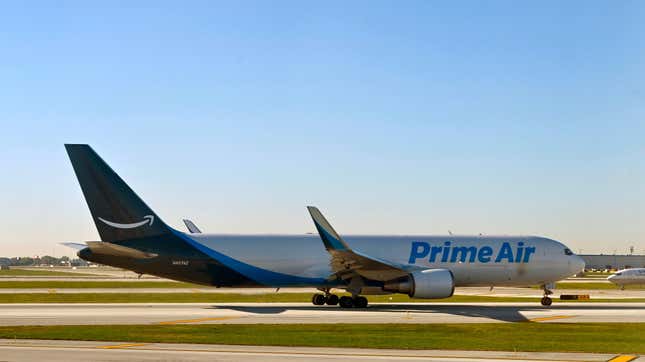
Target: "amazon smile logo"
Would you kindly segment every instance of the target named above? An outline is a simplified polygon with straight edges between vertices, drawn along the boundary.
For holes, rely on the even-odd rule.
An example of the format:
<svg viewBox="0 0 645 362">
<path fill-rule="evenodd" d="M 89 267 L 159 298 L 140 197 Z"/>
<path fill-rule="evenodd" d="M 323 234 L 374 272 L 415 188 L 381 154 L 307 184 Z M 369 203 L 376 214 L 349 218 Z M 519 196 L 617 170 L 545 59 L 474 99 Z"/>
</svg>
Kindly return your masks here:
<svg viewBox="0 0 645 362">
<path fill-rule="evenodd" d="M 99 217 L 98 218 L 100 221 L 112 227 L 120 229 L 131 229 L 136 228 L 142 226 L 146 224 L 152 225 L 154 221 L 154 216 L 152 215 L 146 215 L 142 221 L 133 223 L 128 223 L 126 224 L 113 222 Z"/>
</svg>

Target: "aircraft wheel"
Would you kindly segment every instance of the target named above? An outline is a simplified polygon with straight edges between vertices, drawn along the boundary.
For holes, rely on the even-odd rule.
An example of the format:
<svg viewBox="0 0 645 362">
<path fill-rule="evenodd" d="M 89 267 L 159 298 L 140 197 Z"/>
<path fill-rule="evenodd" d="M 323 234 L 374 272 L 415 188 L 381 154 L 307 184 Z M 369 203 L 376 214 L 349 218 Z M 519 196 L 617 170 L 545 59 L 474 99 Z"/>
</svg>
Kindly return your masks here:
<svg viewBox="0 0 645 362">
<path fill-rule="evenodd" d="M 550 306 L 552 303 L 552 299 L 549 297 L 546 296 L 541 299 L 541 304 L 544 306 Z"/>
<path fill-rule="evenodd" d="M 355 307 L 358 308 L 366 308 L 368 304 L 368 302 L 367 298 L 361 296 L 357 296 L 359 297 L 354 298 L 353 302 Z"/>
<path fill-rule="evenodd" d="M 337 295 L 331 294 L 327 296 L 326 300 L 326 304 L 329 305 L 337 305 L 339 301 L 339 297 Z"/>
<path fill-rule="evenodd" d="M 326 301 L 326 297 L 324 295 L 320 294 L 314 294 L 312 298 L 312 303 L 315 305 L 324 305 Z"/>
<path fill-rule="evenodd" d="M 347 296 L 342 296 L 344 297 L 340 297 L 339 302 L 340 307 L 343 308 L 352 308 L 354 304 L 354 300 L 351 297 Z"/>
</svg>

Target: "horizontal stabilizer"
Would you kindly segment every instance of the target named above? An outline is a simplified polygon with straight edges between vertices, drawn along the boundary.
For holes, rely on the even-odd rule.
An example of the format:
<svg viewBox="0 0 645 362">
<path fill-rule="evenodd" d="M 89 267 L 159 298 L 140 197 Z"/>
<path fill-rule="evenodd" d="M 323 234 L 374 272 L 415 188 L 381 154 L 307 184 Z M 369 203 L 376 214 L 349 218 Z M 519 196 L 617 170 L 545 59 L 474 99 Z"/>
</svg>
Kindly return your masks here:
<svg viewBox="0 0 645 362">
<path fill-rule="evenodd" d="M 61 244 L 77 250 L 89 249 L 92 253 L 96 254 L 105 255 L 126 257 L 138 259 L 149 259 L 157 256 L 157 254 L 144 252 L 136 249 L 112 243 L 99 241 L 87 241 L 85 244 L 81 243 L 65 242 Z"/>
<path fill-rule="evenodd" d="M 128 257 L 138 259 L 147 259 L 152 258 L 157 256 L 157 254 L 144 252 L 139 250 L 112 243 L 107 242 L 95 241 L 88 241 L 87 244 L 92 253 L 99 254 L 117 256 Z"/>
<path fill-rule="evenodd" d="M 189 232 L 194 234 L 197 233 L 202 233 L 201 231 L 191 220 L 187 219 L 183 219 L 183 221 L 185 225 Z"/>
<path fill-rule="evenodd" d="M 68 242 L 64 242 L 59 244 L 72 248 L 76 250 L 80 250 L 84 249 L 88 247 L 88 245 L 80 243 Z"/>
</svg>

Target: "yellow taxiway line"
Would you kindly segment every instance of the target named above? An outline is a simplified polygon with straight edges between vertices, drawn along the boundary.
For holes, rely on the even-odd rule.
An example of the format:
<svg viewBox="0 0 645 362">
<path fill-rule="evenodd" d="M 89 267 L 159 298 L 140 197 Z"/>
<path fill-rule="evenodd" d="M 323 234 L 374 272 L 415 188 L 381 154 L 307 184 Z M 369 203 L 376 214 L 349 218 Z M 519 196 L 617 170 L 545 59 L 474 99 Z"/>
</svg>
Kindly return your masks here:
<svg viewBox="0 0 645 362">
<path fill-rule="evenodd" d="M 98 346 L 94 348 L 105 349 L 117 349 L 142 346 L 149 344 L 147 343 L 130 343 L 128 344 L 120 344 L 116 345 Z"/>
<path fill-rule="evenodd" d="M 558 315 L 554 316 L 542 317 L 530 319 L 527 321 L 532 322 L 538 322 L 555 320 L 571 318 L 576 317 L 572 315 Z"/>
<path fill-rule="evenodd" d="M 609 360 L 608 362 L 628 362 L 633 360 L 637 358 L 639 356 L 633 355 L 619 355 Z"/>
</svg>

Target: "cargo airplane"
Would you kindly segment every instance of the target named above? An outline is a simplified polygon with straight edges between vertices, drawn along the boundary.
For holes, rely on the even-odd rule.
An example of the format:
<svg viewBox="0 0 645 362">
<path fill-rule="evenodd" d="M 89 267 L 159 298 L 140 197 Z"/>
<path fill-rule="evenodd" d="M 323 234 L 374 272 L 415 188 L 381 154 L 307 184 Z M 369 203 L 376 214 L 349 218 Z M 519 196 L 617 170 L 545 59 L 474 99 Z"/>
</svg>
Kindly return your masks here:
<svg viewBox="0 0 645 362">
<path fill-rule="evenodd" d="M 625 289 L 625 285 L 636 285 L 640 284 L 645 285 L 645 268 L 633 268 L 631 269 L 625 269 L 618 271 L 607 278 L 608 281 L 619 286 L 621 289 Z"/>
<path fill-rule="evenodd" d="M 318 234 L 288 235 L 241 235 L 201 233 L 191 222 L 190 233 L 183 233 L 167 225 L 88 145 L 69 144 L 66 149 L 102 241 L 64 244 L 78 249 L 78 256 L 84 260 L 175 280 L 219 287 L 314 287 L 322 292 L 312 296 L 313 305 L 339 305 L 344 308 L 365 308 L 368 302 L 364 295 L 402 293 L 414 298 L 438 299 L 451 297 L 456 286 L 514 286 L 541 285 L 544 291 L 543 305 L 551 305 L 550 290 L 554 282 L 580 272 L 585 262 L 562 243 L 544 237 L 528 236 L 430 236 L 340 235 L 316 207 L 307 207 Z M 345 289 L 351 296 L 337 297 L 331 289 Z"/>
</svg>

